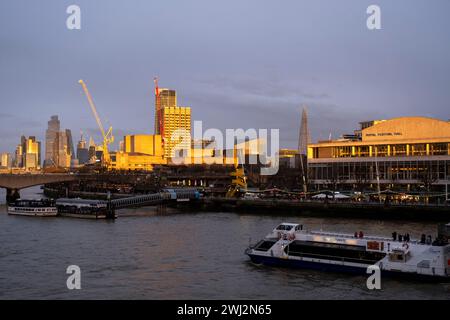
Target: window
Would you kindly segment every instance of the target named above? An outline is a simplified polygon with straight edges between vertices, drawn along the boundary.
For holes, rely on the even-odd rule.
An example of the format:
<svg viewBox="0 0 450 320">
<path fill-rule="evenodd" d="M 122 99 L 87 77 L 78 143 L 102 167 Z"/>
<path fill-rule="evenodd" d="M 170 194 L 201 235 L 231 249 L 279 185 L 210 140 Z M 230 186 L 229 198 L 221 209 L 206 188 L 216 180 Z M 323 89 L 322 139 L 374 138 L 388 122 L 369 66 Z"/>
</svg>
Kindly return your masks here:
<svg viewBox="0 0 450 320">
<path fill-rule="evenodd" d="M 419 156 L 426 155 L 426 144 L 414 144 L 412 145 L 411 146 L 411 155 L 414 156 Z"/>
<path fill-rule="evenodd" d="M 430 154 L 433 155 L 448 155 L 448 143 L 433 143 L 435 144 L 430 144 Z"/>
</svg>

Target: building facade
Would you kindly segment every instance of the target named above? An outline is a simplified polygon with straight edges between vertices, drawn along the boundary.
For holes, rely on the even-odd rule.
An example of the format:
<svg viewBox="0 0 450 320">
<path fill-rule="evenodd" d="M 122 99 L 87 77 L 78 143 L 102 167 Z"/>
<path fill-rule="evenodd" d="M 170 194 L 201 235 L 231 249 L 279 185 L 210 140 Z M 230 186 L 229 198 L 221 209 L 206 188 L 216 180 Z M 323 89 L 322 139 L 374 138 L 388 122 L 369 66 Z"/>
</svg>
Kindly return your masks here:
<svg viewBox="0 0 450 320">
<path fill-rule="evenodd" d="M 450 182 L 450 122 L 424 117 L 403 117 L 393 119 L 362 122 L 360 130 L 355 130 L 355 134 L 346 136 L 340 140 L 324 141 L 308 145 L 308 169 L 309 183 L 321 187 L 339 186 L 343 188 L 362 189 L 377 186 L 393 188 L 410 191 L 418 191 L 445 190 Z"/>
<path fill-rule="evenodd" d="M 120 170 L 133 170 L 151 171 L 155 165 L 162 164 L 166 164 L 166 160 L 164 158 L 164 151 L 162 145 L 162 139 L 161 135 L 125 135 L 123 141 L 121 151 L 112 153 L 111 156 L 111 165 L 113 169 Z"/>
<path fill-rule="evenodd" d="M 89 151 L 87 147 L 87 144 L 82 135 L 81 138 L 77 145 L 76 158 L 78 159 L 78 163 L 81 165 L 86 164 L 89 162 Z"/>
<path fill-rule="evenodd" d="M 191 148 L 191 107 L 165 107 L 164 110 L 163 124 L 164 128 L 163 140 L 164 150 L 164 156 L 168 159 L 176 157 L 185 157 Z M 184 151 L 186 154 L 182 154 Z"/>
<path fill-rule="evenodd" d="M 27 170 L 35 170 L 40 169 L 41 165 L 41 142 L 36 140 L 36 137 L 32 136 L 28 137 L 22 136 L 21 139 L 20 144 L 17 145 L 15 153 L 15 158 L 13 163 L 14 167 L 19 168 L 23 168 Z"/>
<path fill-rule="evenodd" d="M 60 132 L 60 122 L 57 115 L 53 115 L 48 122 L 48 127 L 46 131 L 45 140 L 45 152 L 44 167 L 51 167 L 56 166 L 57 161 L 57 157 L 55 153 L 56 146 L 55 146 L 58 133 Z"/>
<path fill-rule="evenodd" d="M 10 169 L 12 165 L 12 158 L 10 153 L 1 153 L 0 156 L 0 166 L 1 168 Z"/>
<path fill-rule="evenodd" d="M 164 108 L 169 107 L 177 107 L 177 97 L 176 92 L 177 91 L 165 88 L 159 88 L 159 102 L 158 97 L 155 93 L 155 122 L 154 131 L 156 135 L 161 135 L 160 125 L 160 121 L 164 120 L 159 118 L 164 116 Z"/>
<path fill-rule="evenodd" d="M 58 116 L 54 115 L 48 122 L 48 127 L 46 131 L 45 154 L 44 167 L 58 167 L 67 168 L 71 166 L 71 160 L 76 158 L 75 156 L 72 138 L 71 130 L 67 129 L 61 132 L 60 123 Z"/>
</svg>

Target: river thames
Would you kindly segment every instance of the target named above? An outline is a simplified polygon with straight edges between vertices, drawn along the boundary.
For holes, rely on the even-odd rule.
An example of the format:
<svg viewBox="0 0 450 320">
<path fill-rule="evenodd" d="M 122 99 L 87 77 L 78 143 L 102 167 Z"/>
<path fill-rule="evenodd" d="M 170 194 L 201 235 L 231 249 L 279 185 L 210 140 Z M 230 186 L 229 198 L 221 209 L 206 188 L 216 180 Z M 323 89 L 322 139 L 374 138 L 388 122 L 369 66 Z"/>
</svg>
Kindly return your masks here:
<svg viewBox="0 0 450 320">
<path fill-rule="evenodd" d="M 162 214 L 151 208 L 119 210 L 119 218 L 115 221 L 96 221 L 56 217 L 40 218 L 8 216 L 4 202 L 5 195 L 2 189 L 0 211 L 0 299 L 450 299 L 450 285 L 426 283 L 408 280 L 382 279 L 382 290 L 371 291 L 366 288 L 366 277 L 316 271 L 265 267 L 252 264 L 244 252 L 250 241 L 255 242 L 264 236 L 280 222 L 300 222 L 308 229 L 316 229 L 353 233 L 361 230 L 365 233 L 390 236 L 392 232 L 410 233 L 415 239 L 423 233 L 436 235 L 436 224 L 399 221 L 379 221 L 354 219 L 314 218 L 284 216 L 282 212 L 275 212 L 271 215 L 220 213 L 184 213 L 170 211 Z M 67 277 L 66 270 L 69 265 L 78 265 L 81 269 L 81 290 L 68 290 L 66 284 Z M 40 198 L 40 188 L 30 188 L 21 192 L 23 198 Z"/>
</svg>

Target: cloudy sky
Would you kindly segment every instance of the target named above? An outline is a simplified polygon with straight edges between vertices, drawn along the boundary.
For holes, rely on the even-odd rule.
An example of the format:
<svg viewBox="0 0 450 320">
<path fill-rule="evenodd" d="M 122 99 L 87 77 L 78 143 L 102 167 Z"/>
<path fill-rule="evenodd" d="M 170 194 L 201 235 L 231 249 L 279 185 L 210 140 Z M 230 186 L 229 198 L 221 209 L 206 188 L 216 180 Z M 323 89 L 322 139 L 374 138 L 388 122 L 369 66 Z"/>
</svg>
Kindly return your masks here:
<svg viewBox="0 0 450 320">
<path fill-rule="evenodd" d="M 21 135 L 34 135 L 43 140 L 48 119 L 54 114 L 59 115 L 63 127 L 72 129 L 75 141 L 79 138 L 80 129 L 100 142 L 96 124 L 77 80 L 84 79 L 88 85 L 103 121 L 113 126 L 116 138 L 131 133 L 153 133 L 153 76 L 160 76 L 160 86 L 177 89 L 179 105 L 191 106 L 193 120 L 203 120 L 205 128 L 280 128 L 281 146 L 296 148 L 301 105 L 308 105 L 310 127 L 313 141 L 353 131 L 359 121 L 375 118 L 420 115 L 446 119 L 450 118 L 450 25 L 448 21 L 450 1 L 446 0 L 369 0 L 271 0 L 133 0 L 125 1 L 43 0 L 39 1 L 1 0 L 0 5 L 0 151 L 12 152 Z M 75 3 L 81 7 L 81 30 L 67 30 L 66 25 L 66 7 Z M 366 26 L 366 9 L 371 3 L 381 6 L 381 30 L 368 30 Z"/>
</svg>

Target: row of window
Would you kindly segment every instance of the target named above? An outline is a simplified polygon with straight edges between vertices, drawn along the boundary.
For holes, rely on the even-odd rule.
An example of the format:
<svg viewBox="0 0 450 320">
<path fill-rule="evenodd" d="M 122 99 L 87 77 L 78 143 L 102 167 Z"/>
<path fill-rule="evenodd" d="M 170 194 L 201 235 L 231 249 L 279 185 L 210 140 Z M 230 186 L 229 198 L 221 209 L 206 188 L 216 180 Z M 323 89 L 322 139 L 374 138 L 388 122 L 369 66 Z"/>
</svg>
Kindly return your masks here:
<svg viewBox="0 0 450 320">
<path fill-rule="evenodd" d="M 413 156 L 440 155 L 450 155 L 450 143 L 433 143 L 431 144 L 405 144 L 385 145 L 363 146 L 348 146 L 326 147 L 313 147 L 313 158 L 328 158 L 363 157 Z"/>
<path fill-rule="evenodd" d="M 326 180 L 335 181 L 354 180 L 363 182 L 374 180 L 378 177 L 383 180 L 420 180 L 433 181 L 450 179 L 450 161 L 385 161 L 371 162 L 361 162 L 357 163 L 349 162 L 334 163 L 308 164 L 308 170 L 310 179 L 317 180 Z"/>
</svg>

